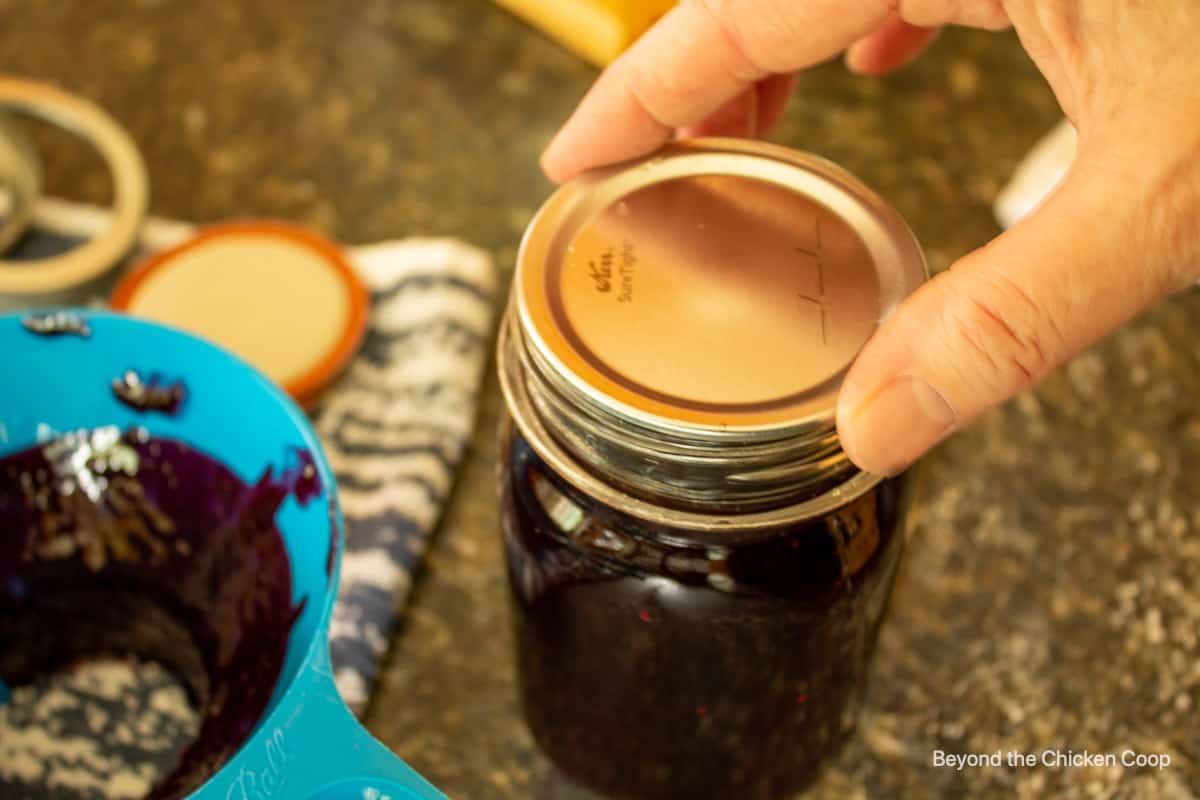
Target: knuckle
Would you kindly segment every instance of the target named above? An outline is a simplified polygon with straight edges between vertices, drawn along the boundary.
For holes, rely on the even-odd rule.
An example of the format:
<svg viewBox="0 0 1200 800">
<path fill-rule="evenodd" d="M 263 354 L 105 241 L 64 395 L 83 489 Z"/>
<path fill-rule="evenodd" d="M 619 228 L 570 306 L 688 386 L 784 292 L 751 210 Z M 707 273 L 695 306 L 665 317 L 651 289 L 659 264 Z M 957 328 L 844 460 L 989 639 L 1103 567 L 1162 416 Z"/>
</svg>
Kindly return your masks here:
<svg viewBox="0 0 1200 800">
<path fill-rule="evenodd" d="M 688 0 L 699 12 L 710 17 L 724 39 L 734 64 L 729 70 L 735 78 L 750 80 L 759 70 L 757 66 L 758 59 L 754 42 L 748 42 L 739 22 L 740 15 L 735 3 L 730 0 Z"/>
<path fill-rule="evenodd" d="M 644 73 L 635 73 L 630 80 L 625 82 L 622 86 L 627 104 L 647 119 L 665 128 L 675 127 L 676 123 L 670 107 L 674 102 L 674 98 L 679 92 L 678 88 L 667 82 L 644 77 Z M 649 101 L 648 97 L 660 98 L 657 102 Z"/>
<path fill-rule="evenodd" d="M 745 81 L 757 80 L 765 74 L 785 72 L 794 69 L 796 42 L 801 40 L 802 31 L 796 29 L 794 4 L 789 2 L 747 2 L 743 0 L 684 0 L 709 16 L 721 31 L 728 45 L 735 63 L 734 72 Z"/>
<path fill-rule="evenodd" d="M 961 13 L 960 0 L 898 0 L 898 12 L 903 19 L 911 24 L 919 26 L 934 26 L 954 22 Z"/>
<path fill-rule="evenodd" d="M 1062 352 L 1063 337 L 1052 317 L 1025 289 L 1005 278 L 993 278 L 978 289 L 957 295 L 943 310 L 942 331 L 945 342 L 952 352 L 962 352 L 970 358 L 964 363 L 958 364 L 962 379 L 970 381 L 989 394 L 1007 396 L 1028 387 L 1045 375 L 1054 364 L 1055 354 Z"/>
<path fill-rule="evenodd" d="M 1002 0 L 891 0 L 895 5 L 902 19 L 914 25 L 931 27 L 947 24 L 954 24 L 992 29 L 1000 29 L 1008 26 L 1009 22 L 1008 15 Z"/>
</svg>

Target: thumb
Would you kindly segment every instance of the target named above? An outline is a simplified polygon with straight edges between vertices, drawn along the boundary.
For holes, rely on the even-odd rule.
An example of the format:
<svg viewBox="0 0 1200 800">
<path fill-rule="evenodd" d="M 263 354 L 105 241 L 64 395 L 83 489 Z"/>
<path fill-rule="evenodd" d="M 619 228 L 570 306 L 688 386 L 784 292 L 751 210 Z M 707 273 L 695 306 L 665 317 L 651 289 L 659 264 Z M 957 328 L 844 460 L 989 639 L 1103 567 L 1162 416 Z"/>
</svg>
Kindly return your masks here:
<svg viewBox="0 0 1200 800">
<path fill-rule="evenodd" d="M 898 473 L 939 441 L 986 410 L 1029 387 L 1061 363 L 1174 288 L 1183 288 L 1182 274 L 1194 264 L 1195 242 L 1181 248 L 1182 232 L 1191 215 L 1181 212 L 1177 169 L 1118 171 L 1120 159 L 1082 152 L 1065 180 L 1034 214 L 921 287 L 897 309 L 869 341 L 846 377 L 837 411 L 839 434 L 849 457 L 864 470 L 881 474 Z"/>
</svg>

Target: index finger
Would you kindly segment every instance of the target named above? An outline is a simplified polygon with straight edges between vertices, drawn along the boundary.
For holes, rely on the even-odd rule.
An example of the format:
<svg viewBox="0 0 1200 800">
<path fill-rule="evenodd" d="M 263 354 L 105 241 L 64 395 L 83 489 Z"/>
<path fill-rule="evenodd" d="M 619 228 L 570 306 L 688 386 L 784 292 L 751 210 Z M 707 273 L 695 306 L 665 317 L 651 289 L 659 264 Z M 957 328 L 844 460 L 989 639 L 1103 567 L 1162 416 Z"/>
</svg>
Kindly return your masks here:
<svg viewBox="0 0 1200 800">
<path fill-rule="evenodd" d="M 620 161 L 648 153 L 668 140 L 676 128 L 696 124 L 770 73 L 791 72 L 831 58 L 884 23 L 895 0 L 685 0 L 673 8 L 632 47 L 605 70 L 543 154 L 541 167 L 552 180 L 562 181 L 589 167 Z"/>
</svg>

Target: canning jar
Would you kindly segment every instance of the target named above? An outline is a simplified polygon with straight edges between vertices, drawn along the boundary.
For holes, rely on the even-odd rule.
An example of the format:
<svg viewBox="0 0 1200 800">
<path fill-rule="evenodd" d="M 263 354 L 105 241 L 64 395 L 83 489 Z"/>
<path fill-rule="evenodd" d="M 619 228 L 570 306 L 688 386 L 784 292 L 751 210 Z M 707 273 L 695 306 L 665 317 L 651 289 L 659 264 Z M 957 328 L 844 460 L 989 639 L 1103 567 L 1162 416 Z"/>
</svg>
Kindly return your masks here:
<svg viewBox="0 0 1200 800">
<path fill-rule="evenodd" d="M 540 748 L 568 777 L 618 798 L 779 798 L 804 786 L 852 728 L 868 659 L 902 550 L 906 480 L 860 473 L 839 447 L 833 413 L 841 377 L 881 319 L 927 276 L 924 261 L 911 231 L 887 204 L 844 170 L 818 158 L 762 143 L 712 139 L 675 144 L 647 160 L 592 172 L 560 188 L 535 216 L 521 245 L 510 307 L 499 338 L 499 371 L 508 411 L 501 428 L 501 520 L 511 590 L 518 673 L 525 718 Z"/>
</svg>

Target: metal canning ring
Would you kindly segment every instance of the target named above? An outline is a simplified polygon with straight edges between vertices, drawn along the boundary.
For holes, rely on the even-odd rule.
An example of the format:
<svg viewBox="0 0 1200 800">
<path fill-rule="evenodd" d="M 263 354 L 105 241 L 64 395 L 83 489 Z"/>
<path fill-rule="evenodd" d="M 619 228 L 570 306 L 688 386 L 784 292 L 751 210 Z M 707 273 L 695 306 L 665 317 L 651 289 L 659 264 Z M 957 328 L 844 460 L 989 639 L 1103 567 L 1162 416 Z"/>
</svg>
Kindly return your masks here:
<svg viewBox="0 0 1200 800">
<path fill-rule="evenodd" d="M 9 116 L 0 112 L 0 184 L 8 189 L 6 214 L 0 224 L 0 253 L 4 252 L 22 236 L 32 220 L 34 204 L 40 195 L 42 183 L 41 162 L 30 138 Z"/>
<path fill-rule="evenodd" d="M 0 76 L 0 111 L 19 113 L 34 117 L 73 133 L 92 145 L 106 161 L 112 176 L 114 204 L 112 224 L 106 232 L 70 251 L 42 259 L 22 261 L 0 260 L 0 295 L 35 298 L 40 295 L 65 291 L 89 282 L 116 265 L 135 242 L 148 205 L 148 181 L 144 161 L 132 138 L 109 114 L 90 101 L 44 83 Z"/>
</svg>

